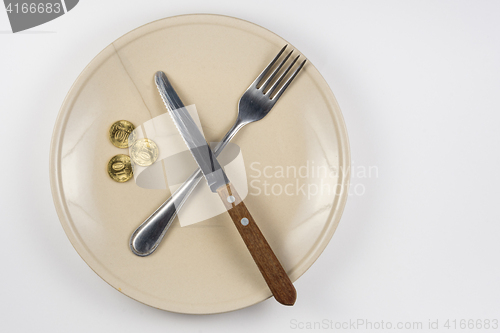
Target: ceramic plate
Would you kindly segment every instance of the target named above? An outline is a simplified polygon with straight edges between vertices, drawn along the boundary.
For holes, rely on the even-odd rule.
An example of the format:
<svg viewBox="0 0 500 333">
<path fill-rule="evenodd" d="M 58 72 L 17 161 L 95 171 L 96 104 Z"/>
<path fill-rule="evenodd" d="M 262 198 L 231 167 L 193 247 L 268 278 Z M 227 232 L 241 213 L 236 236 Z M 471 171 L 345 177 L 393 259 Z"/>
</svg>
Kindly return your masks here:
<svg viewBox="0 0 500 333">
<path fill-rule="evenodd" d="M 138 186 L 134 180 L 119 184 L 109 177 L 106 168 L 111 156 L 129 153 L 112 145 L 108 138 L 109 127 L 116 121 L 124 119 L 138 125 L 167 112 L 154 85 L 154 73 L 159 70 L 166 72 L 185 105 L 195 104 L 204 133 L 208 141 L 218 141 L 236 120 L 238 100 L 253 80 L 287 42 L 267 29 L 242 20 L 218 15 L 186 15 L 159 20 L 138 28 L 115 41 L 94 58 L 74 83 L 63 104 L 55 126 L 52 143 L 50 176 L 54 201 L 62 225 L 73 246 L 92 269 L 114 288 L 136 300 L 157 308 L 175 312 L 196 314 L 217 313 L 244 308 L 269 298 L 271 294 L 227 213 L 223 213 L 198 223 L 181 227 L 177 219 L 154 254 L 147 257 L 136 257 L 129 249 L 130 234 L 171 194 L 168 189 L 149 189 Z M 267 117 L 242 129 L 232 141 L 240 147 L 248 179 L 248 195 L 244 201 L 293 282 L 297 280 L 315 261 L 329 242 L 339 222 L 347 197 L 349 161 L 349 146 L 343 118 L 332 92 L 315 67 L 309 62 Z"/>
</svg>

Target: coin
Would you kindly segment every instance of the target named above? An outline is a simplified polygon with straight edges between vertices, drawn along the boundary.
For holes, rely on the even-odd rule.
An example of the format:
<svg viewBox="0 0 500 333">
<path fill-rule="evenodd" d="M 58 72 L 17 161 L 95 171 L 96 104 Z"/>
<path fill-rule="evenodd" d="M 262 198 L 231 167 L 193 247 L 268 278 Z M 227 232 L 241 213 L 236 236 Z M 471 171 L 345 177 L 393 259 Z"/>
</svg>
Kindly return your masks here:
<svg viewBox="0 0 500 333">
<path fill-rule="evenodd" d="M 112 124 L 109 130 L 109 138 L 113 145 L 119 148 L 129 148 L 129 141 L 133 143 L 133 137 L 129 139 L 131 132 L 133 136 L 133 131 L 135 127 L 131 122 L 124 120 L 119 120 Z"/>
<path fill-rule="evenodd" d="M 133 175 L 130 157 L 128 155 L 120 154 L 111 158 L 108 164 L 107 170 L 110 177 L 114 180 L 121 183 L 127 181 L 131 179 Z"/>
<path fill-rule="evenodd" d="M 133 164 L 134 163 L 141 166 L 148 166 L 154 163 L 158 157 L 159 153 L 159 149 L 155 142 L 149 139 L 144 138 L 138 140 L 133 143 L 130 149 L 130 153 Z"/>
</svg>

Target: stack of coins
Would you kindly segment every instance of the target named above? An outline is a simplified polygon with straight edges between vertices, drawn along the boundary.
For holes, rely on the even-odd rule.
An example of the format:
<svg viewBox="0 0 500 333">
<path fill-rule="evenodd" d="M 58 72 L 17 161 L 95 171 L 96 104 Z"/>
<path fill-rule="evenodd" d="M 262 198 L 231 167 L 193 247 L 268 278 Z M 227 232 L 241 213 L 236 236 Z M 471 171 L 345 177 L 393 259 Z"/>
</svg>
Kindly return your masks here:
<svg viewBox="0 0 500 333">
<path fill-rule="evenodd" d="M 132 163 L 145 167 L 151 165 L 157 160 L 159 153 L 159 149 L 155 142 L 149 139 L 143 139 L 135 140 L 134 131 L 135 127 L 131 122 L 124 120 L 119 120 L 112 124 L 109 130 L 109 138 L 112 144 L 117 147 L 122 149 L 131 147 L 131 157 L 124 154 L 119 154 L 112 157 L 108 163 L 107 170 L 110 177 L 114 180 L 121 183 L 128 181 L 133 177 Z"/>
</svg>

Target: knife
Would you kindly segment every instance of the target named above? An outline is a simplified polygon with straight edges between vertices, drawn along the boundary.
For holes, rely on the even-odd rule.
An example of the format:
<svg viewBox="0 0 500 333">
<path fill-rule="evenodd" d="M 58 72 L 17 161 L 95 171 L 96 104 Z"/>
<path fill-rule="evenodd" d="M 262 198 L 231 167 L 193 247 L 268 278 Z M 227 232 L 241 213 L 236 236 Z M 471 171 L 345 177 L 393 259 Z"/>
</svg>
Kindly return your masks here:
<svg viewBox="0 0 500 333">
<path fill-rule="evenodd" d="M 246 206 L 231 183 L 202 134 L 176 94 L 168 93 L 173 89 L 164 72 L 159 71 L 155 75 L 155 81 L 162 99 L 183 139 L 201 170 L 212 192 L 217 192 L 259 269 L 273 295 L 278 302 L 285 305 L 294 305 L 296 298 L 296 291 L 288 276 L 249 212 Z M 180 108 L 171 108 L 172 104 Z"/>
</svg>

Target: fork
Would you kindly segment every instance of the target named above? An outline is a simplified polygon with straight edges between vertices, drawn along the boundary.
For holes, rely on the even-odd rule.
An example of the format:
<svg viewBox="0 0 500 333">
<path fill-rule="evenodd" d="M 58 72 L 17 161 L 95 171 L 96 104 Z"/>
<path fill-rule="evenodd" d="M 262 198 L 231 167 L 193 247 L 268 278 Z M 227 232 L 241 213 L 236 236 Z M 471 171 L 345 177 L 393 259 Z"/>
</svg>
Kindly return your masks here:
<svg viewBox="0 0 500 333">
<path fill-rule="evenodd" d="M 213 151 L 216 158 L 241 128 L 248 124 L 262 119 L 267 115 L 307 61 L 302 61 L 284 83 L 280 85 L 301 56 L 296 56 L 288 67 L 278 76 L 280 71 L 291 56 L 294 50 L 290 51 L 271 73 L 271 70 L 278 61 L 285 51 L 288 45 L 285 45 L 276 56 L 248 88 L 239 100 L 237 120 Z M 133 253 L 139 256 L 147 256 L 153 253 L 157 248 L 181 207 L 202 178 L 201 170 L 197 169 L 169 198 L 135 230 L 130 239 L 130 247 Z M 169 105 L 174 109 L 179 106 Z"/>
</svg>

